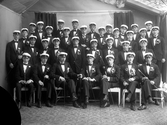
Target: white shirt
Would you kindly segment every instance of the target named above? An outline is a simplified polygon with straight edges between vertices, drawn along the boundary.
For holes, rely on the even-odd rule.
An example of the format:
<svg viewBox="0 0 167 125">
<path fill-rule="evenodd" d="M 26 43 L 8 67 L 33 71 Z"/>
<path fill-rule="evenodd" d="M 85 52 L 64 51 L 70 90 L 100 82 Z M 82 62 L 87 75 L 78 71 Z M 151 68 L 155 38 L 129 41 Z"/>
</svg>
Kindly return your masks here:
<svg viewBox="0 0 167 125">
<path fill-rule="evenodd" d="M 39 33 L 40 39 L 42 39 L 42 33 Z"/>
<path fill-rule="evenodd" d="M 124 52 L 124 58 L 126 61 L 127 52 Z"/>
<path fill-rule="evenodd" d="M 23 69 L 24 73 L 26 73 L 27 67 L 28 66 L 23 64 Z"/>
<path fill-rule="evenodd" d="M 93 39 L 94 35 L 94 33 L 91 33 L 91 39 Z"/>
<path fill-rule="evenodd" d="M 65 72 L 65 65 L 61 65 L 62 71 Z"/>
<path fill-rule="evenodd" d="M 150 71 L 150 66 L 146 65 L 146 68 L 148 75 Z"/>
<path fill-rule="evenodd" d="M 65 37 L 65 42 L 68 43 L 68 37 Z"/>
<path fill-rule="evenodd" d="M 147 31 L 148 37 L 150 38 L 151 31 Z"/>
<path fill-rule="evenodd" d="M 92 66 L 90 65 L 88 66 L 89 72 L 91 72 Z"/>
<path fill-rule="evenodd" d="M 132 65 L 128 65 L 128 70 L 130 71 L 132 67 Z"/>
<path fill-rule="evenodd" d="M 42 66 L 42 72 L 46 71 L 45 70 L 45 66 L 43 64 Z"/>
<path fill-rule="evenodd" d="M 100 42 L 102 43 L 103 42 L 103 38 L 100 38 Z"/>
<path fill-rule="evenodd" d="M 118 44 L 118 39 L 115 39 L 115 45 L 117 48 Z"/>
<path fill-rule="evenodd" d="M 74 29 L 73 34 L 74 37 L 76 35 L 76 31 Z"/>
<path fill-rule="evenodd" d="M 77 48 L 74 48 L 74 52 L 76 55 L 77 49 Z"/>
<path fill-rule="evenodd" d="M 157 38 L 154 38 L 153 40 L 153 44 L 155 47 L 156 43 Z"/>
<path fill-rule="evenodd" d="M 142 50 L 143 59 L 145 59 L 145 53 L 147 52 L 143 51 Z"/>
<path fill-rule="evenodd" d="M 16 51 L 18 48 L 18 44 L 19 43 L 15 42 L 15 47 Z"/>
<path fill-rule="evenodd" d="M 95 58 L 95 52 L 97 52 L 93 50 L 92 53 Z"/>
<path fill-rule="evenodd" d="M 135 34 L 133 35 L 134 39 L 135 41 L 136 39 L 137 34 Z"/>
</svg>

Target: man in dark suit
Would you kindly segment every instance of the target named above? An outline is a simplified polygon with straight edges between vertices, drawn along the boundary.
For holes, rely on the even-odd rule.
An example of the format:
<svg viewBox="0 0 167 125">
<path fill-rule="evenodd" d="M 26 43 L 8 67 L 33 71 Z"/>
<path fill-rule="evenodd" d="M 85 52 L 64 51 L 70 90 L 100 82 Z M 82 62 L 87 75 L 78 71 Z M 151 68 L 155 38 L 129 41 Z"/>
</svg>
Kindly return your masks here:
<svg viewBox="0 0 167 125">
<path fill-rule="evenodd" d="M 152 62 L 155 63 L 156 63 L 156 58 L 154 53 L 152 49 L 148 49 L 147 46 L 148 42 L 146 38 L 141 38 L 143 39 L 140 39 L 139 43 L 141 47 L 141 50 L 137 51 L 136 54 L 136 61 L 135 59 L 136 63 L 136 65 L 137 63 L 139 67 L 140 66 L 144 63 L 145 63 L 145 53 L 149 52 L 153 53 L 153 58 Z"/>
<path fill-rule="evenodd" d="M 134 111 L 136 110 L 135 105 L 135 92 L 136 88 L 139 83 L 140 77 L 140 75 L 138 71 L 138 67 L 137 65 L 133 63 L 135 55 L 135 53 L 133 52 L 128 52 L 127 55 L 127 63 L 121 66 L 121 72 L 120 79 L 123 84 L 124 88 L 126 88 L 128 90 L 128 94 L 125 100 L 128 102 L 130 102 L 131 106 L 130 104 L 130 109 Z"/>
<path fill-rule="evenodd" d="M 24 52 L 27 52 L 31 55 L 30 62 L 33 66 L 34 65 L 37 63 L 38 63 L 39 59 L 38 61 L 38 52 L 39 54 L 37 47 L 36 49 L 35 44 L 37 37 L 33 35 L 31 35 L 30 34 L 29 39 L 30 44 L 24 48 Z"/>
<path fill-rule="evenodd" d="M 127 52 L 131 51 L 129 49 L 130 42 L 128 41 L 124 41 L 122 42 L 121 42 L 123 50 L 118 53 L 118 62 L 119 66 L 123 66 L 121 65 L 126 64 L 127 60 L 126 62 L 126 56 Z"/>
<path fill-rule="evenodd" d="M 114 28 L 113 31 L 113 37 L 114 39 L 113 48 L 118 49 L 116 50 L 120 51 L 122 50 L 121 39 L 119 34 L 120 34 L 119 28 Z"/>
<path fill-rule="evenodd" d="M 52 90 L 54 90 L 54 85 L 52 85 L 53 83 L 52 81 L 51 83 L 50 74 L 51 67 L 47 62 L 49 55 L 50 54 L 44 53 L 43 53 L 41 54 L 40 55 L 41 62 L 35 65 L 34 74 L 34 84 L 37 90 L 37 107 L 40 108 L 42 107 L 41 102 L 42 91 L 42 87 L 45 87 L 47 91 L 47 97 L 46 95 L 47 99 L 46 106 L 48 107 L 52 107 L 51 103 L 50 105 Z M 55 92 L 56 94 L 56 91 Z"/>
<path fill-rule="evenodd" d="M 35 44 L 35 45 L 40 51 L 42 48 L 42 44 L 41 40 L 45 38 L 45 32 L 43 31 L 44 23 L 43 21 L 38 21 L 37 23 L 37 27 L 35 36 L 37 36 L 37 40 Z"/>
<path fill-rule="evenodd" d="M 105 28 L 103 27 L 99 27 L 98 30 L 100 38 L 99 39 L 98 47 L 101 51 L 103 49 L 106 43 L 106 41 L 105 43 L 106 37 L 104 36 L 105 32 Z"/>
<path fill-rule="evenodd" d="M 63 31 L 63 35 L 60 40 L 60 47 L 65 50 L 67 51 L 69 47 L 71 44 L 71 39 L 69 35 L 70 31 L 70 28 L 68 27 L 64 27 Z"/>
<path fill-rule="evenodd" d="M 85 48 L 86 48 L 88 43 L 87 43 L 86 39 L 87 27 L 86 25 L 82 25 L 80 28 L 82 35 L 82 37 L 80 39 L 80 45 Z"/>
<path fill-rule="evenodd" d="M 87 63 L 82 71 L 82 83 L 84 91 L 84 98 L 85 96 L 84 107 L 82 108 L 87 108 L 87 104 L 89 103 L 90 92 L 89 94 L 90 87 L 91 88 L 95 86 L 102 86 L 100 85 L 101 73 L 98 66 L 94 64 L 93 65 L 94 59 L 94 58 L 93 54 L 87 54 Z"/>
<path fill-rule="evenodd" d="M 107 64 L 103 70 L 102 73 L 103 77 L 102 75 L 102 80 L 101 84 L 102 92 L 104 98 L 103 99 L 103 107 L 107 107 L 111 105 L 110 104 L 108 97 L 108 90 L 109 88 L 120 87 L 119 83 L 120 75 L 120 68 L 116 65 L 114 63 L 114 57 L 115 59 L 114 55 L 110 54 L 112 55 L 108 55 L 106 56 Z"/>
<path fill-rule="evenodd" d="M 27 106 L 30 107 L 32 106 L 32 95 L 34 86 L 33 85 L 34 81 L 33 80 L 33 70 L 34 70 L 32 65 L 29 62 L 29 61 L 31 57 L 32 56 L 28 53 L 23 53 L 23 61 L 18 64 L 15 75 L 17 81 L 16 86 L 16 102 L 18 106 L 19 110 L 21 107 L 21 88 L 24 87 L 28 88 L 28 91 L 30 92 L 27 93 L 25 99 L 26 97 L 26 102 L 28 98 L 28 101 Z"/>
<path fill-rule="evenodd" d="M 146 38 L 152 38 L 152 31 L 151 31 L 153 26 L 153 22 L 151 21 L 146 21 L 145 24 L 147 31 Z"/>
<path fill-rule="evenodd" d="M 105 32 L 104 37 L 105 39 L 109 37 L 113 37 L 113 26 L 111 24 L 107 24 L 106 27 L 106 34 Z"/>
<path fill-rule="evenodd" d="M 32 22 L 29 24 L 29 37 L 31 35 L 35 35 L 36 33 L 36 24 Z"/>
<path fill-rule="evenodd" d="M 108 55 L 109 55 L 113 54 L 115 58 L 115 64 L 118 64 L 118 53 L 117 49 L 113 48 L 113 45 L 114 41 L 113 37 L 108 37 L 106 40 L 106 45 L 103 50 L 103 59 L 106 65 L 107 63 L 108 65 L 106 58 L 104 58 Z"/>
<path fill-rule="evenodd" d="M 80 30 L 79 28 L 78 30 L 79 22 L 77 19 L 73 19 L 72 21 L 72 25 L 73 29 L 71 30 L 69 35 L 70 37 L 71 38 L 75 36 L 78 36 L 81 40 L 82 34 Z"/>
<path fill-rule="evenodd" d="M 90 31 L 88 34 L 87 32 L 86 39 L 88 43 L 88 46 L 86 47 L 90 48 L 90 41 L 93 39 L 97 39 L 99 41 L 100 36 L 99 35 L 95 30 L 96 30 L 96 23 L 95 22 L 91 22 L 89 25 Z"/>
<path fill-rule="evenodd" d="M 6 50 L 6 62 L 7 74 L 8 80 L 11 86 L 14 87 L 15 87 L 16 80 L 14 75 L 12 74 L 15 74 L 17 65 L 19 61 L 21 61 L 23 49 L 23 45 L 22 44 L 19 40 L 20 36 L 20 31 L 16 30 L 14 30 L 13 33 L 13 40 L 11 42 L 7 43 Z"/>
<path fill-rule="evenodd" d="M 159 102 L 157 100 L 154 102 L 152 99 L 153 95 L 152 94 L 152 89 L 156 89 L 159 85 L 160 81 L 159 82 L 160 76 L 160 72 L 158 66 L 156 64 L 152 63 L 153 54 L 149 52 L 145 54 L 146 63 L 139 67 L 139 71 L 142 77 L 141 80 L 142 78 L 142 105 L 137 109 L 139 110 L 143 110 L 147 108 L 146 104 L 148 100 L 150 103 L 156 103 L 154 104 L 159 105 Z M 154 94 L 157 98 L 157 92 L 154 92 Z"/>
<path fill-rule="evenodd" d="M 60 38 L 60 40 L 63 36 L 63 31 L 65 23 L 65 21 L 61 19 L 59 19 L 58 22 L 58 28 L 55 34 L 55 36 Z"/>
<path fill-rule="evenodd" d="M 65 51 L 61 48 L 60 47 L 60 41 L 59 37 L 56 37 L 52 39 L 53 46 L 53 50 L 52 48 L 51 53 L 50 58 L 51 56 L 50 60 L 51 58 L 51 65 L 55 64 L 53 63 L 58 63 L 58 57 L 60 53 L 61 52 Z"/>
<path fill-rule="evenodd" d="M 150 48 L 153 50 L 157 60 L 156 64 L 157 64 L 161 73 L 162 73 L 162 68 L 163 68 L 162 66 L 165 62 L 166 61 L 165 58 L 165 42 L 163 37 L 159 36 L 159 28 L 158 26 L 154 26 L 152 29 L 152 33 L 153 37 L 151 38 L 150 39 Z"/>
<path fill-rule="evenodd" d="M 45 38 L 48 39 L 49 43 L 48 47 L 49 45 L 49 48 L 53 48 L 52 40 L 53 38 L 53 34 L 52 36 L 53 31 L 53 27 L 51 26 L 47 26 L 45 27 L 46 35 L 45 33 Z"/>
<path fill-rule="evenodd" d="M 132 51 L 136 52 L 137 50 L 137 44 L 135 40 L 133 38 L 134 32 L 132 30 L 128 30 L 126 33 L 127 37 L 127 39 L 130 43 L 130 47 L 129 45 L 130 49 L 130 51 Z"/>
<path fill-rule="evenodd" d="M 62 51 L 59 55 L 59 62 L 54 64 L 51 70 L 51 75 L 50 75 L 52 79 L 56 79 L 55 80 L 56 87 L 63 87 L 65 89 L 64 91 L 66 91 L 67 88 L 68 89 L 72 98 L 73 104 L 74 107 L 79 108 L 80 108 L 80 107 L 77 102 L 77 98 L 78 100 L 76 93 L 76 87 L 75 83 L 73 79 L 75 79 L 79 76 L 77 74 L 73 72 L 68 62 L 66 62 L 66 59 L 67 53 L 63 52 Z"/>
<path fill-rule="evenodd" d="M 126 33 L 128 29 L 128 26 L 124 24 L 123 23 L 120 27 L 120 35 L 121 41 L 123 41 L 127 39 Z"/>
<path fill-rule="evenodd" d="M 69 46 L 68 55 L 68 61 L 73 71 L 74 72 L 78 74 L 82 71 L 81 70 L 85 64 L 85 49 L 83 47 L 79 46 L 79 39 L 80 41 L 79 37 L 76 36 L 72 38 L 72 44 L 70 48 Z"/>
<path fill-rule="evenodd" d="M 131 28 L 134 33 L 133 38 L 134 41 L 138 41 L 137 40 L 140 36 L 139 30 L 137 29 L 139 29 L 139 25 L 135 23 L 131 25 Z"/>
<path fill-rule="evenodd" d="M 24 47 L 29 45 L 29 41 L 28 36 L 29 38 L 28 33 L 29 35 L 29 30 L 26 28 L 22 28 L 21 31 L 21 37 L 19 41 L 22 42 L 23 46 L 24 49 Z"/>
</svg>

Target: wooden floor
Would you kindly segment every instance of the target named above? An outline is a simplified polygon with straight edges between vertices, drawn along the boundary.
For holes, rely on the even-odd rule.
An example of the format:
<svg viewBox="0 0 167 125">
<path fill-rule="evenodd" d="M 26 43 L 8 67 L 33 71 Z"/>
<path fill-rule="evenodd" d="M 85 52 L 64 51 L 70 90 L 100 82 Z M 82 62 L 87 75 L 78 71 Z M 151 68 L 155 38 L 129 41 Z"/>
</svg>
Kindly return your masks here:
<svg viewBox="0 0 167 125">
<path fill-rule="evenodd" d="M 119 107 L 115 104 L 107 108 L 100 108 L 97 102 L 91 102 L 87 109 L 80 109 L 72 107 L 72 105 L 58 105 L 51 108 L 46 107 L 45 105 L 40 109 L 35 106 L 34 106 L 30 108 L 23 106 L 20 111 L 21 113 L 22 121 L 22 125 L 167 125 L 167 103 L 162 110 L 161 106 L 157 106 L 153 104 L 149 104 L 147 109 L 142 111 L 137 110 L 133 111 L 129 109 L 129 103 L 128 105 L 127 103 L 125 108 L 121 107 Z"/>
</svg>

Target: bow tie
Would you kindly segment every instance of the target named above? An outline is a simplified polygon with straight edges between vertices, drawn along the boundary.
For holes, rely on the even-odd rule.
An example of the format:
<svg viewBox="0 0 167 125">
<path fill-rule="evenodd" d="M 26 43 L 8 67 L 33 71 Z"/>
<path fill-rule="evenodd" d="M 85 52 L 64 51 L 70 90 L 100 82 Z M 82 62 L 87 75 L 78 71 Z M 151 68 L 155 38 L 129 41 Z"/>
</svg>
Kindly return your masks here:
<svg viewBox="0 0 167 125">
<path fill-rule="evenodd" d="M 74 48 L 78 48 L 78 46 L 74 46 Z"/>
<path fill-rule="evenodd" d="M 46 64 L 41 64 L 42 66 L 46 66 Z"/>
<path fill-rule="evenodd" d="M 18 41 L 13 41 L 16 43 L 18 43 Z"/>
<path fill-rule="evenodd" d="M 47 51 L 49 49 L 44 49 L 44 51 Z"/>
<path fill-rule="evenodd" d="M 65 62 L 60 62 L 60 65 L 65 65 Z"/>
<path fill-rule="evenodd" d="M 151 66 L 151 64 L 147 63 L 146 64 L 147 66 Z"/>
<path fill-rule="evenodd" d="M 152 30 L 147 30 L 147 32 L 150 32 Z"/>
<path fill-rule="evenodd" d="M 127 62 L 128 65 L 132 65 L 132 63 L 131 62 Z"/>
<path fill-rule="evenodd" d="M 110 68 L 114 67 L 113 66 L 112 64 L 111 66 L 107 66 Z"/>
<path fill-rule="evenodd" d="M 142 51 L 146 51 L 146 49 L 141 49 Z"/>
<path fill-rule="evenodd" d="M 111 50 L 113 48 L 108 48 L 108 50 Z"/>
<path fill-rule="evenodd" d="M 124 51 L 122 52 L 127 53 L 129 51 Z"/>
<path fill-rule="evenodd" d="M 34 46 L 29 46 L 32 48 L 34 48 Z"/>
<path fill-rule="evenodd" d="M 92 66 L 94 64 L 88 64 L 88 66 Z"/>
<path fill-rule="evenodd" d="M 60 48 L 54 48 L 54 50 L 58 50 Z"/>
<path fill-rule="evenodd" d="M 43 33 L 43 31 L 38 31 L 39 33 Z"/>
<path fill-rule="evenodd" d="M 22 64 L 27 66 L 28 64 L 29 63 L 24 63 Z"/>
</svg>

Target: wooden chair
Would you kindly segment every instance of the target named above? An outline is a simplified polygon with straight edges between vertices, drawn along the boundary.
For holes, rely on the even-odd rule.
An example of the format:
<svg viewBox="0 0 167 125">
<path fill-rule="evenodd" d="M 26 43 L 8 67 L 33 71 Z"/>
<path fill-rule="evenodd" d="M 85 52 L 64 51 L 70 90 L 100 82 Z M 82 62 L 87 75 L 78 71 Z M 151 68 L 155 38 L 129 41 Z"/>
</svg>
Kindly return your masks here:
<svg viewBox="0 0 167 125">
<path fill-rule="evenodd" d="M 111 93 L 114 92 L 118 93 L 118 106 L 120 106 L 121 98 L 121 88 L 117 87 L 113 88 L 108 89 L 108 91 L 110 94 L 110 96 L 112 96 Z"/>
</svg>

